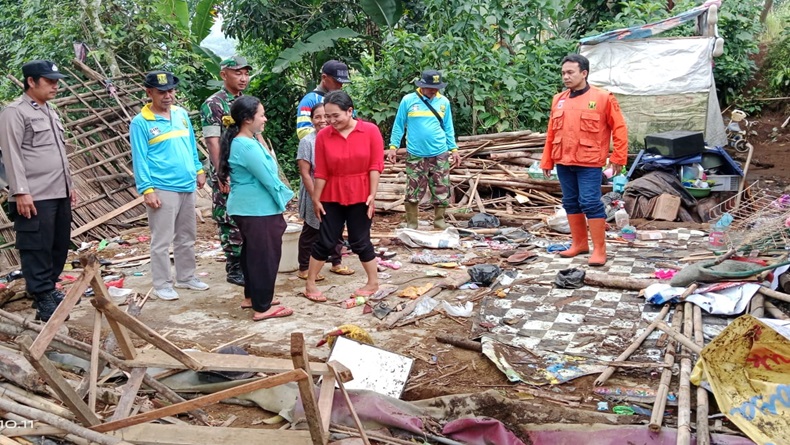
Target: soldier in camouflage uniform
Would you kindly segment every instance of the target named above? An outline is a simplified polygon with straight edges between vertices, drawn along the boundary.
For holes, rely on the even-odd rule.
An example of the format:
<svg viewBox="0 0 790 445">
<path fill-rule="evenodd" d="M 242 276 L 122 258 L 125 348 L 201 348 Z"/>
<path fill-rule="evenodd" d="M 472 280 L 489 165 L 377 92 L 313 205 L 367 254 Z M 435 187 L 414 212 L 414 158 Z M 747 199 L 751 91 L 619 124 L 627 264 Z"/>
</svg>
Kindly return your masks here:
<svg viewBox="0 0 790 445">
<path fill-rule="evenodd" d="M 230 185 L 227 179 L 221 180 L 216 175 L 216 170 L 219 163 L 220 138 L 223 128 L 222 117 L 230 114 L 230 106 L 234 99 L 242 95 L 243 90 L 248 86 L 251 67 L 243 57 L 236 56 L 223 60 L 220 65 L 221 69 L 220 74 L 224 84 L 222 89 L 208 98 L 201 106 L 201 118 L 204 139 L 209 152 L 211 164 L 211 178 L 213 206 L 212 216 L 218 225 L 221 243 L 226 259 L 227 282 L 244 287 L 244 278 L 241 268 L 240 259 L 242 240 L 240 232 L 235 222 L 226 212 L 226 206 Z"/>
<path fill-rule="evenodd" d="M 426 191 L 430 191 L 431 201 L 434 207 L 434 228 L 446 229 L 445 214 L 450 196 L 450 185 L 449 174 L 452 165 L 459 166 L 461 161 L 457 151 L 451 109 L 449 100 L 438 91 L 446 86 L 439 71 L 425 70 L 415 83 L 418 88 L 414 93 L 407 94 L 400 103 L 393 127 L 387 161 L 395 163 L 397 150 L 405 133 L 408 131 L 406 144 L 407 150 L 406 167 L 407 185 L 404 203 L 406 210 L 406 227 L 416 229 L 418 225 L 418 208 L 420 200 Z"/>
</svg>

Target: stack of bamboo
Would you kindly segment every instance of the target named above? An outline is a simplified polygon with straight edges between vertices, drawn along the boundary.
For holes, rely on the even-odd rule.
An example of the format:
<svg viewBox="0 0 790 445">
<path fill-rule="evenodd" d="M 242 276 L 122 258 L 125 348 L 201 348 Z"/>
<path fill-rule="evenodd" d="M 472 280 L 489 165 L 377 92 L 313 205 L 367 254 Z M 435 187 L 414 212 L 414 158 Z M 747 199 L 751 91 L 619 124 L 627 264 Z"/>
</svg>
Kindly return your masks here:
<svg viewBox="0 0 790 445">
<path fill-rule="evenodd" d="M 467 212 L 484 212 L 515 220 L 538 219 L 534 214 L 543 212 L 559 204 L 560 185 L 558 181 L 542 179 L 542 175 L 530 175 L 528 169 L 535 161 L 540 160 L 545 142 L 545 134 L 526 131 L 459 137 L 459 153 L 463 160 L 462 165 L 452 170 L 450 177 L 453 198 L 450 205 L 451 213 L 457 218 Z M 377 209 L 385 211 L 404 211 L 403 203 L 406 184 L 405 166 L 401 156 L 398 163 L 387 165 L 382 175 L 377 196 Z"/>
</svg>

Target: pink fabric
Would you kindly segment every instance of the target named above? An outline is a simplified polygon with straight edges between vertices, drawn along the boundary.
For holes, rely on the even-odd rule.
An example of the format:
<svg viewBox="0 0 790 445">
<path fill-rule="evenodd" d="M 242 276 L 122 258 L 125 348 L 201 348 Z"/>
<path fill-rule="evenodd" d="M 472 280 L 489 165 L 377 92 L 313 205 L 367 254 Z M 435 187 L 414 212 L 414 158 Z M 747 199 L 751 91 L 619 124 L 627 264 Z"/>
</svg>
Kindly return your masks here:
<svg viewBox="0 0 790 445">
<path fill-rule="evenodd" d="M 460 441 L 468 445 L 526 445 L 504 426 L 500 421 L 490 418 L 465 418 L 452 421 L 448 423 L 443 427 L 442 434 L 455 440 Z"/>
<path fill-rule="evenodd" d="M 327 180 L 320 198 L 321 202 L 334 202 L 343 205 L 351 205 L 365 202 L 370 193 L 370 171 L 383 171 L 383 138 L 380 131 L 376 125 L 365 121 L 357 121 L 356 127 L 345 138 L 331 126 L 322 129 L 316 136 L 315 151 L 315 178 Z"/>
</svg>

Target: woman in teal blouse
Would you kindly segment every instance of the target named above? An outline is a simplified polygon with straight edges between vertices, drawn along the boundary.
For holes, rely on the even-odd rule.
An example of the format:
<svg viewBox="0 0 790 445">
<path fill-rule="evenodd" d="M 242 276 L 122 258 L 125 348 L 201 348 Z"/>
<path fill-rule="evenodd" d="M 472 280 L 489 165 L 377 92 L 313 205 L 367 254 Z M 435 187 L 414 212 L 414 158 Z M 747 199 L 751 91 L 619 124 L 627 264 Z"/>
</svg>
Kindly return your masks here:
<svg viewBox="0 0 790 445">
<path fill-rule="evenodd" d="M 282 306 L 273 297 L 282 248 L 282 237 L 287 227 L 283 214 L 287 203 L 295 194 L 279 179 L 277 163 L 264 146 L 254 136 L 261 132 L 267 120 L 263 106 L 257 98 L 250 96 L 242 96 L 234 100 L 230 110 L 230 119 L 225 118 L 227 126 L 220 140 L 220 163 L 217 175 L 221 178 L 230 178 L 231 187 L 227 203 L 227 211 L 235 220 L 240 230 L 243 240 L 241 255 L 241 264 L 245 279 L 243 308 L 253 308 L 253 321 L 286 316 L 293 314 L 292 309 Z"/>
</svg>

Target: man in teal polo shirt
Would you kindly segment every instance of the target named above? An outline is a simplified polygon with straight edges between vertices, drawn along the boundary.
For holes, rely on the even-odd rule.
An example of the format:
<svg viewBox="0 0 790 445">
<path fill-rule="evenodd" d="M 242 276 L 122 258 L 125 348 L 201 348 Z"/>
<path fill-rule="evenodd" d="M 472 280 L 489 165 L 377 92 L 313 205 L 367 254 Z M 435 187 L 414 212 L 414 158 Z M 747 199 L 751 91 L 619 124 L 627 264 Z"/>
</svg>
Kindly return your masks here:
<svg viewBox="0 0 790 445">
<path fill-rule="evenodd" d="M 174 300 L 179 297 L 173 286 L 170 270 L 169 247 L 173 244 L 176 274 L 175 287 L 196 290 L 206 290 L 210 287 L 195 277 L 196 267 L 194 245 L 196 237 L 195 196 L 196 187 L 202 188 L 207 179 L 198 157 L 195 135 L 187 110 L 175 105 L 175 89 L 180 80 L 171 73 L 164 71 L 154 71 L 146 74 L 144 84 L 147 94 L 151 100 L 132 121 L 130 127 L 133 166 L 137 191 L 144 196 L 151 233 L 151 269 L 155 296 L 165 300 Z"/>
<path fill-rule="evenodd" d="M 460 166 L 461 160 L 457 152 L 450 101 L 438 91 L 446 86 L 439 71 L 425 70 L 416 82 L 417 90 L 405 96 L 400 103 L 393 127 L 387 160 L 395 163 L 397 150 L 407 129 L 406 144 L 407 151 L 406 166 L 407 186 L 404 204 L 406 209 L 406 227 L 416 229 L 418 225 L 418 208 L 420 200 L 428 188 L 431 194 L 431 201 L 434 206 L 434 228 L 446 229 L 445 215 L 446 209 L 449 204 L 450 190 L 449 173 L 452 165 Z"/>
</svg>

